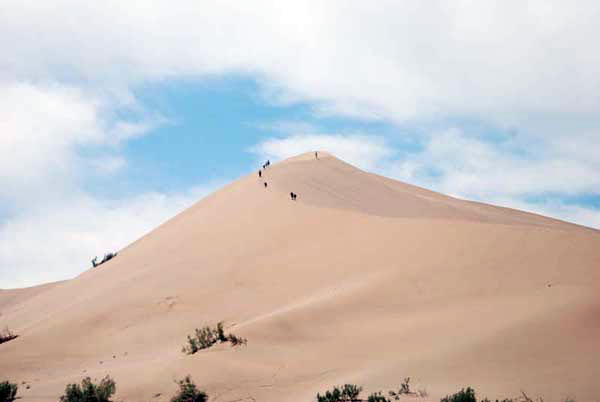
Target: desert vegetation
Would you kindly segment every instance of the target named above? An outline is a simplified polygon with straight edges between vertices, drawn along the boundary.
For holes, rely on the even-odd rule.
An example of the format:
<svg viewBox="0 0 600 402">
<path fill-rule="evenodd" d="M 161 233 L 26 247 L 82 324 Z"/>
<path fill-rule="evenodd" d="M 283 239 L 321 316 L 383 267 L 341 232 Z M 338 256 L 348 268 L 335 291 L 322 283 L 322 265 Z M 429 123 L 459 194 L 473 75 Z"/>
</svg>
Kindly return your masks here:
<svg viewBox="0 0 600 402">
<path fill-rule="evenodd" d="M 91 260 L 93 267 L 96 267 L 108 261 L 117 256 L 117 252 L 111 253 L 113 252 L 108 252 L 110 253 L 105 254 L 103 258 L 100 262 L 97 261 L 98 257 L 97 256 L 95 257 Z"/>
<path fill-rule="evenodd" d="M 389 402 L 389 399 L 384 396 L 381 392 L 377 392 L 370 394 L 367 399 L 367 402 Z"/>
<path fill-rule="evenodd" d="M 19 336 L 11 332 L 6 326 L 4 330 L 0 332 L 0 344 L 7 342 L 14 339 L 18 337 Z"/>
<path fill-rule="evenodd" d="M 423 397 L 427 395 L 424 391 L 420 391 L 416 393 L 411 391 L 409 383 L 410 383 L 410 377 L 408 377 L 404 379 L 404 380 L 400 385 L 400 386 L 397 391 L 391 390 L 388 393 L 390 397 L 394 398 L 394 400 L 399 400 L 401 395 L 418 394 L 416 395 Z"/>
<path fill-rule="evenodd" d="M 187 344 L 183 346 L 182 351 L 187 354 L 194 354 L 200 350 L 208 348 L 219 342 L 223 343 L 230 342 L 232 346 L 244 345 L 248 342 L 245 338 L 239 337 L 233 334 L 225 334 L 222 322 L 219 322 L 215 328 L 211 328 L 209 325 L 202 328 L 196 328 L 193 336 L 187 335 Z"/>
<path fill-rule="evenodd" d="M 462 388 L 459 392 L 445 397 L 440 400 L 440 402 L 477 402 L 476 395 L 474 389 L 470 387 L 465 388 L 467 389 Z M 495 402 L 544 402 L 541 397 L 535 400 L 529 397 L 525 392 L 521 391 L 521 395 L 513 398 L 496 399 Z M 485 397 L 478 402 L 493 402 L 489 399 Z M 576 402 L 570 398 L 566 398 L 564 402 Z"/>
<path fill-rule="evenodd" d="M 169 401 L 174 402 L 204 402 L 208 400 L 207 394 L 203 390 L 198 390 L 196 386 L 192 381 L 189 375 L 182 380 L 178 382 L 179 388 L 178 393 Z"/>
<path fill-rule="evenodd" d="M 346 384 L 341 387 L 336 386 L 332 390 L 328 391 L 323 395 L 317 394 L 317 402 L 360 402 L 365 400 L 359 398 L 359 396 L 362 391 L 362 387 L 352 384 Z M 400 385 L 397 391 L 391 390 L 388 392 L 389 396 L 394 398 L 395 400 L 399 400 L 401 395 L 411 395 L 421 397 L 426 397 L 427 393 L 423 390 L 416 392 L 412 392 L 410 389 L 410 378 L 406 377 Z M 381 391 L 370 394 L 367 398 L 366 402 L 391 402 Z"/>
<path fill-rule="evenodd" d="M 362 391 L 362 387 L 352 384 L 346 384 L 341 387 L 336 386 L 331 390 L 326 391 L 323 395 L 317 393 L 317 402 L 391 402 L 391 400 L 380 391 L 369 394 L 366 400 L 358 397 Z M 468 387 L 462 389 L 454 394 L 443 397 L 439 402 L 477 402 L 474 388 Z M 416 392 L 411 391 L 409 386 L 410 378 L 406 378 L 397 391 L 391 390 L 387 394 L 395 400 L 399 400 L 402 395 L 424 398 L 428 396 L 426 390 L 420 390 Z M 521 392 L 521 395 L 515 398 L 505 398 L 501 400 L 496 399 L 495 402 L 544 402 L 542 398 L 534 399 L 530 398 L 525 392 Z M 489 399 L 485 398 L 478 402 L 493 402 Z M 566 398 L 564 402 L 576 402 L 570 398 Z"/>
<path fill-rule="evenodd" d="M 11 383 L 8 381 L 2 381 L 4 382 L 0 382 L 0 402 L 11 402 L 15 400 L 18 389 L 18 385 L 13 383 Z"/>
<path fill-rule="evenodd" d="M 358 397 L 362 390 L 362 388 L 354 384 L 346 384 L 341 387 L 335 387 L 330 391 L 326 391 L 324 395 L 317 394 L 317 402 L 349 402 L 360 401 Z"/>
<path fill-rule="evenodd" d="M 476 402 L 475 392 L 473 388 L 468 387 L 465 389 L 461 389 L 461 391 L 449 396 L 447 396 L 441 399 L 440 402 Z"/>
<path fill-rule="evenodd" d="M 60 402 L 111 402 L 110 398 L 116 392 L 116 382 L 108 375 L 97 384 L 93 383 L 90 377 L 84 378 L 80 384 L 70 384 L 66 386 L 65 394 L 60 397 Z M 209 396 L 203 391 L 198 389 L 188 374 L 184 379 L 177 382 L 179 388 L 176 394 L 170 400 L 170 402 L 206 402 Z M 10 402 L 14 401 L 17 390 L 17 385 L 6 382 L 0 384 L 0 402 Z"/>
<path fill-rule="evenodd" d="M 87 377 L 82 380 L 81 384 L 68 384 L 65 390 L 65 394 L 60 397 L 60 402 L 110 402 L 110 397 L 116 392 L 116 385 L 114 380 L 107 375 L 101 380 L 99 384 L 96 384 L 92 382 L 90 377 Z"/>
</svg>

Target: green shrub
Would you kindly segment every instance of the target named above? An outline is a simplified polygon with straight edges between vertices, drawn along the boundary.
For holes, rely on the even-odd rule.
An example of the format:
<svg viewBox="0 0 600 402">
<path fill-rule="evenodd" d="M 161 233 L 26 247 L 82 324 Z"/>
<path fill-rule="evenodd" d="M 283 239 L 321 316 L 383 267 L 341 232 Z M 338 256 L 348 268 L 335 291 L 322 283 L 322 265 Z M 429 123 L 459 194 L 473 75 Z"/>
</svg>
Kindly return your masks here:
<svg viewBox="0 0 600 402">
<path fill-rule="evenodd" d="M 94 384 L 89 377 L 84 378 L 81 383 L 81 385 L 77 384 L 71 384 L 67 385 L 64 395 L 60 397 L 60 402 L 110 402 L 110 397 L 116 392 L 116 383 L 108 375 L 102 379 L 98 385 Z"/>
<path fill-rule="evenodd" d="M 400 387 L 397 392 L 396 392 L 392 390 L 389 391 L 389 395 L 395 399 L 395 400 L 399 400 L 401 395 L 406 394 L 413 394 L 410 390 L 409 381 L 410 383 L 410 377 L 406 377 L 408 378 L 405 378 L 403 383 L 401 383 Z"/>
<path fill-rule="evenodd" d="M 9 381 L 5 381 L 0 383 L 0 402 L 11 402 L 15 400 L 18 388 L 17 384 L 10 383 Z"/>
<path fill-rule="evenodd" d="M 182 351 L 183 352 L 187 354 L 192 354 L 196 353 L 199 349 L 198 344 L 198 342 L 196 338 L 192 338 L 189 334 L 187 337 L 188 344 L 183 346 Z"/>
<path fill-rule="evenodd" d="M 179 391 L 171 400 L 171 402 L 204 402 L 208 400 L 208 397 L 206 393 L 200 390 L 198 390 L 196 386 L 192 381 L 189 375 L 184 378 L 185 379 L 178 382 L 179 387 Z"/>
<path fill-rule="evenodd" d="M 476 402 L 475 392 L 472 388 L 468 387 L 468 388 L 462 390 L 457 393 L 453 394 L 454 395 L 447 396 L 441 399 L 440 402 Z"/>
<path fill-rule="evenodd" d="M 206 326 L 201 329 L 196 328 L 194 337 L 188 336 L 187 338 L 188 344 L 183 346 L 182 351 L 188 354 L 193 354 L 200 350 L 208 348 L 213 345 L 217 342 L 217 331 Z"/>
<path fill-rule="evenodd" d="M 228 340 L 224 333 L 223 322 L 219 322 L 217 325 L 217 335 L 219 342 L 221 342 L 222 343 L 227 341 Z"/>
<path fill-rule="evenodd" d="M 213 345 L 217 342 L 217 331 L 207 326 L 206 326 L 201 329 L 196 329 L 195 334 L 198 344 L 200 350 L 208 348 Z"/>
<path fill-rule="evenodd" d="M 227 340 L 233 345 L 231 346 L 245 345 L 247 344 L 247 340 L 244 338 L 236 336 L 232 334 L 230 334 L 227 336 Z"/>
<path fill-rule="evenodd" d="M 342 401 L 341 396 L 341 390 L 337 387 L 333 387 L 335 388 L 331 391 L 327 390 L 325 394 L 321 396 L 318 392 L 317 396 L 317 401 L 320 402 L 338 402 Z"/>
<path fill-rule="evenodd" d="M 342 388 L 342 397 L 344 401 L 353 401 L 357 400 L 358 397 L 362 390 L 362 387 L 360 387 L 354 384 L 345 384 Z"/>
<path fill-rule="evenodd" d="M 367 402 L 389 402 L 391 401 L 384 396 L 383 396 L 381 392 L 375 392 L 377 393 L 373 393 L 368 396 Z"/>
<path fill-rule="evenodd" d="M 11 332 L 8 328 L 9 327 L 5 327 L 5 329 L 1 332 L 0 333 L 0 344 L 7 342 L 18 337 L 19 336 Z"/>
<path fill-rule="evenodd" d="M 363 388 L 353 384 L 346 384 L 342 387 L 334 387 L 332 391 L 328 391 L 323 395 L 317 394 L 317 402 L 348 402 L 359 401 L 358 397 Z"/>
<path fill-rule="evenodd" d="M 220 321 L 215 329 L 208 326 L 206 326 L 200 329 L 197 328 L 193 337 L 188 335 L 187 340 L 187 344 L 182 347 L 182 352 L 189 354 L 193 354 L 200 350 L 208 348 L 219 342 L 225 342 L 229 341 L 233 346 L 243 345 L 247 344 L 247 340 L 241 337 L 238 337 L 232 334 L 225 335 L 222 323 Z"/>
</svg>

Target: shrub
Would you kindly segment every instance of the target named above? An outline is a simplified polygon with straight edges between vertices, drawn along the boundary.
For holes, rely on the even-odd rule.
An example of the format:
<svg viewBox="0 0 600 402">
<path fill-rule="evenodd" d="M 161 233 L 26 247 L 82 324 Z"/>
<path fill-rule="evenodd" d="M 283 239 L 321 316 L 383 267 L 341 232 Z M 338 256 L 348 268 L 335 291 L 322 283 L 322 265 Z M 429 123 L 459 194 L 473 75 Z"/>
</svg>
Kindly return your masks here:
<svg viewBox="0 0 600 402">
<path fill-rule="evenodd" d="M 208 348 L 219 342 L 231 342 L 232 346 L 245 345 L 248 341 L 244 338 L 233 335 L 234 334 L 225 335 L 222 322 L 218 322 L 216 329 L 206 326 L 200 329 L 196 328 L 194 337 L 188 335 L 187 340 L 187 344 L 182 347 L 182 352 L 189 354 L 193 354 L 200 350 Z"/>
<path fill-rule="evenodd" d="M 60 402 L 110 402 L 110 397 L 116 392 L 116 383 L 108 375 L 102 379 L 98 385 L 94 384 L 89 377 L 84 378 L 81 383 L 81 385 L 77 384 L 71 384 L 67 385 L 64 395 L 60 397 Z"/>
<path fill-rule="evenodd" d="M 377 393 L 373 393 L 368 396 L 367 402 L 389 402 L 391 401 L 384 396 L 383 396 L 381 392 L 375 392 Z"/>
<path fill-rule="evenodd" d="M 97 262 L 97 256 L 92 259 L 91 261 L 94 268 L 108 261 L 117 256 L 118 253 L 116 251 L 115 253 L 109 252 L 109 253 L 104 255 L 103 259 L 99 262 Z"/>
<path fill-rule="evenodd" d="M 395 400 L 399 400 L 401 395 L 406 394 L 413 394 L 410 390 L 409 381 L 410 383 L 410 377 L 406 377 L 408 378 L 405 378 L 403 383 L 401 383 L 400 387 L 397 392 L 396 392 L 392 390 L 389 391 L 389 395 L 395 399 Z"/>
<path fill-rule="evenodd" d="M 345 384 L 342 389 L 342 397 L 344 401 L 353 401 L 357 400 L 358 397 L 362 390 L 362 387 L 360 387 L 354 384 Z"/>
<path fill-rule="evenodd" d="M 179 387 L 179 391 L 171 400 L 171 402 L 204 402 L 208 400 L 207 394 L 203 390 L 198 390 L 196 386 L 192 381 L 189 375 L 185 377 L 185 379 L 178 382 Z"/>
<path fill-rule="evenodd" d="M 5 381 L 0 383 L 0 402 L 11 402 L 15 400 L 18 388 L 17 384 L 10 383 L 9 381 Z"/>
<path fill-rule="evenodd" d="M 348 402 L 359 401 L 358 397 L 363 388 L 353 384 L 346 384 L 342 387 L 334 387 L 332 391 L 328 391 L 323 395 L 317 394 L 317 402 Z"/>
<path fill-rule="evenodd" d="M 320 402 L 339 402 L 342 400 L 341 397 L 341 390 L 337 387 L 333 387 L 335 388 L 331 391 L 326 391 L 326 392 L 322 397 L 318 392 L 317 397 L 317 401 Z"/>
<path fill-rule="evenodd" d="M 217 335 L 219 342 L 221 342 L 222 343 L 227 341 L 228 340 L 224 333 L 223 322 L 219 322 L 217 325 Z"/>
<path fill-rule="evenodd" d="M 1 332 L 0 333 L 0 344 L 7 342 L 18 337 L 19 336 L 11 332 L 8 328 L 9 327 L 5 327 L 5 329 Z"/>
<path fill-rule="evenodd" d="M 217 342 L 217 331 L 207 326 L 206 326 L 201 329 L 196 329 L 195 334 L 198 344 L 199 349 L 204 349 L 208 348 L 213 345 Z"/>
<path fill-rule="evenodd" d="M 201 329 L 196 328 L 194 337 L 188 336 L 187 338 L 188 344 L 183 346 L 182 351 L 188 354 L 193 354 L 200 350 L 205 349 L 211 346 L 217 342 L 217 332 L 209 327 L 206 326 Z"/>
<path fill-rule="evenodd" d="M 472 388 L 468 387 L 468 388 L 462 390 L 457 393 L 453 394 L 454 395 L 447 396 L 441 399 L 440 402 L 476 402 L 475 392 Z"/>
<path fill-rule="evenodd" d="M 410 389 L 409 385 L 410 377 L 407 377 L 401 385 L 401 387 L 398 393 L 401 394 L 408 394 L 410 393 Z"/>
<path fill-rule="evenodd" d="M 230 343 L 231 341 L 232 346 L 245 345 L 247 344 L 247 340 L 244 338 L 236 336 L 232 334 L 227 335 L 227 339 Z"/>
<path fill-rule="evenodd" d="M 192 338 L 189 334 L 187 337 L 188 344 L 183 346 L 182 351 L 183 352 L 187 354 L 192 354 L 196 353 L 199 349 L 198 345 L 198 341 L 194 338 Z"/>
</svg>

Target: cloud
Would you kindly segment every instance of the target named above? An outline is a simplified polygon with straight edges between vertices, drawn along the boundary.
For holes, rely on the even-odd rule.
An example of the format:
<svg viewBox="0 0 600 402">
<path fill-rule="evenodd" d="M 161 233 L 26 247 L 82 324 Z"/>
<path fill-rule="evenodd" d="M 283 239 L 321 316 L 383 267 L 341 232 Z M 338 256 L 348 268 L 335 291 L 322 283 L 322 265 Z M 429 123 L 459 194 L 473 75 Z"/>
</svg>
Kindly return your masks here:
<svg viewBox="0 0 600 402">
<path fill-rule="evenodd" d="M 127 110 L 115 97 L 90 93 L 81 88 L 59 84 L 35 84 L 27 82 L 0 82 L 0 131 L 2 136 L 0 143 L 0 169 L 3 173 L 0 177 L 0 201 L 24 202 L 29 196 L 48 190 L 54 193 L 58 188 L 68 192 L 87 172 L 77 167 L 100 166 L 102 171 L 117 170 L 124 165 L 124 160 L 114 155 L 103 155 L 97 161 L 95 156 L 81 157 L 81 148 L 112 146 L 145 134 L 163 121 L 154 117 L 139 116 L 137 122 L 112 118 L 113 108 Z"/>
<path fill-rule="evenodd" d="M 390 119 L 397 121 L 442 116 L 485 115 L 502 123 L 524 124 L 534 115 L 578 116 L 592 119 L 597 111 L 600 58 L 590 46 L 588 38 L 599 36 L 600 29 L 596 23 L 600 8 L 596 1 L 580 1 L 576 5 L 559 1 L 523 3 L 518 1 L 494 2 L 416 3 L 380 2 L 376 5 L 362 2 L 298 2 L 293 5 L 267 1 L 199 3 L 191 1 L 180 2 L 175 6 L 165 3 L 142 4 L 134 1 L 111 1 L 92 4 L 62 0 L 50 7 L 40 2 L 8 2 L 0 19 L 0 45 L 6 55 L 3 71 L 16 78 L 76 77 L 105 85 L 123 85 L 173 77 L 202 77 L 233 72 L 255 76 L 280 99 L 309 101 L 328 112 Z"/>
<path fill-rule="evenodd" d="M 181 194 L 146 193 L 133 197 L 114 200 L 100 199 L 84 194 L 68 199 L 63 199 L 60 204 L 46 205 L 38 205 L 0 223 L 0 287 L 6 288 L 27 286 L 74 277 L 91 266 L 90 261 L 93 256 L 119 250 L 184 209 L 214 189 L 217 182 L 203 187 L 194 188 Z"/>
<path fill-rule="evenodd" d="M 150 193 L 113 200 L 95 196 L 85 190 L 85 185 L 97 179 L 107 179 L 126 168 L 127 160 L 119 153 L 120 144 L 146 134 L 166 120 L 147 113 L 127 96 L 97 92 L 83 87 L 55 83 L 0 81 L 0 187 L 0 287 L 24 286 L 71 277 L 87 268 L 90 255 L 120 248 L 124 246 L 191 203 L 203 191 L 169 195 Z M 129 111 L 131 121 L 116 117 L 117 112 Z"/>
<path fill-rule="evenodd" d="M 487 199 L 501 195 L 509 196 L 548 193 L 576 194 L 581 193 L 596 193 L 600 185 L 600 162 L 595 162 L 580 160 L 577 153 L 565 152 L 548 145 L 521 144 L 514 138 L 499 140 L 470 136 L 461 129 L 454 128 L 431 134 L 428 139 L 423 140 L 423 147 L 420 151 L 408 154 L 391 169 L 390 173 L 409 181 L 433 187 L 442 192 L 459 194 L 465 197 L 480 199 Z"/>
<path fill-rule="evenodd" d="M 278 160 L 288 158 L 303 153 L 318 150 L 328 151 L 348 162 L 364 169 L 373 170 L 392 155 L 392 151 L 387 147 L 384 139 L 376 137 L 360 135 L 298 134 L 285 137 L 268 139 L 250 148 L 250 152 L 260 156 L 260 159 Z"/>
</svg>

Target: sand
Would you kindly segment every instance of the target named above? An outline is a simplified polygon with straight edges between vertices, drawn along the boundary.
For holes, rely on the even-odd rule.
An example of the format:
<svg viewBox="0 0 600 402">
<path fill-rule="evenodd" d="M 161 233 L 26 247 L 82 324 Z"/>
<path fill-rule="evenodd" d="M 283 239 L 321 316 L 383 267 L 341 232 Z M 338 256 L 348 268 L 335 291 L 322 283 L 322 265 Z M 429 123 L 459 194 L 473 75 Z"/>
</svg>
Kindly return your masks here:
<svg viewBox="0 0 600 402">
<path fill-rule="evenodd" d="M 465 386 L 473 386 L 480 397 L 517 396 L 521 390 L 550 402 L 570 396 L 580 401 L 600 401 L 600 231 L 524 212 L 456 199 L 356 169 L 323 151 L 317 161 L 312 152 L 269 166 L 260 180 L 255 172 L 212 194 L 119 252 L 116 258 L 73 279 L 36 288 L 0 291 L 0 328 L 7 326 L 21 337 L 0 346 L 0 379 L 31 384 L 18 390 L 24 401 L 57 401 L 67 383 L 110 375 L 117 381 L 116 401 L 168 401 L 177 389 L 174 381 L 188 374 L 215 401 L 313 402 L 316 393 L 346 382 L 361 384 L 367 392 L 397 388 L 404 377 L 410 377 L 413 390 L 426 389 L 428 398 L 402 397 L 406 400 L 434 401 Z M 180 352 L 187 336 L 197 327 L 224 321 L 227 330 L 248 339 L 248 345 L 234 348 L 224 344 L 190 355 Z M 290 201 L 290 191 L 299 195 L 296 201 Z"/>
</svg>

